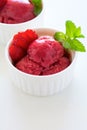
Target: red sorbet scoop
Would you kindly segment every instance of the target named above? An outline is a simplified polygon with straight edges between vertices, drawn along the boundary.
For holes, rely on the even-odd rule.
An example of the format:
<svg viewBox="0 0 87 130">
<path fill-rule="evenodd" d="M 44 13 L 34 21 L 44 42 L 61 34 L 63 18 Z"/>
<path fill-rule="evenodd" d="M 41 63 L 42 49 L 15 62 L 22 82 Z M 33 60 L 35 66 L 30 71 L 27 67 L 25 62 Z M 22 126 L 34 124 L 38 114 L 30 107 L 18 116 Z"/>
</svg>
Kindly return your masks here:
<svg viewBox="0 0 87 130">
<path fill-rule="evenodd" d="M 64 50 L 61 44 L 53 39 L 52 37 L 48 36 L 43 36 L 37 39 L 30 45 L 28 50 L 28 54 L 31 60 L 33 60 L 33 61 L 38 63 L 42 66 L 44 67 L 48 67 L 52 64 L 59 60 L 59 58 L 63 56 L 64 54 Z"/>
</svg>

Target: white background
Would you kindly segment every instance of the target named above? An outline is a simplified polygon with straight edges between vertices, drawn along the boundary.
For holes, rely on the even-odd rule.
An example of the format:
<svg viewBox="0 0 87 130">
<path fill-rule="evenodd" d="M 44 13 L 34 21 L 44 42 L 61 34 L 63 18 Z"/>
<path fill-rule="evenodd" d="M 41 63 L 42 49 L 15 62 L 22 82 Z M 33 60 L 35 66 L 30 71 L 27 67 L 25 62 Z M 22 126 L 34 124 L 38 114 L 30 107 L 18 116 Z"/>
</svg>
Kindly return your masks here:
<svg viewBox="0 0 87 130">
<path fill-rule="evenodd" d="M 36 97 L 28 95 L 22 92 L 17 88 L 11 85 L 10 81 L 9 72 L 8 74 L 4 53 L 5 46 L 1 45 L 0 46 L 0 130 L 87 130 L 87 52 L 85 53 L 79 53 L 75 70 L 73 82 L 62 92 L 53 96 L 45 97 Z M 63 31 L 64 31 L 65 27 L 65 21 L 69 19 L 76 23 L 77 26 L 81 25 L 83 34 L 87 35 L 87 4 L 86 0 L 43 0 L 44 4 L 45 13 L 44 14 L 44 24 L 43 26 L 57 29 Z M 86 37 L 83 41 L 87 47 L 86 42 L 87 38 Z"/>
</svg>

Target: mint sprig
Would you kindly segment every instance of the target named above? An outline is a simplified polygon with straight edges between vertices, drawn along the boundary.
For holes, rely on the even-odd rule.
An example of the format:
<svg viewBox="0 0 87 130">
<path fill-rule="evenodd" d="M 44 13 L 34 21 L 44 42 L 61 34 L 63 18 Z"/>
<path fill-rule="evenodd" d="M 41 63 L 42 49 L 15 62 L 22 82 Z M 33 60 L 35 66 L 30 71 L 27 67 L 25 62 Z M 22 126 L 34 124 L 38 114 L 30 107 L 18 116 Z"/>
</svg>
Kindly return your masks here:
<svg viewBox="0 0 87 130">
<path fill-rule="evenodd" d="M 54 35 L 54 39 L 62 43 L 63 47 L 67 49 L 75 50 L 76 51 L 85 52 L 86 50 L 83 44 L 79 39 L 80 38 L 84 38 L 84 36 L 81 32 L 81 27 L 76 27 L 76 26 L 72 21 L 68 20 L 69 21 L 66 21 L 65 25 L 66 29 L 66 32 L 65 33 L 61 32 L 56 32 Z"/>
<path fill-rule="evenodd" d="M 39 15 L 42 10 L 42 0 L 30 0 L 28 1 L 34 5 L 34 13 L 37 17 L 38 13 Z"/>
</svg>

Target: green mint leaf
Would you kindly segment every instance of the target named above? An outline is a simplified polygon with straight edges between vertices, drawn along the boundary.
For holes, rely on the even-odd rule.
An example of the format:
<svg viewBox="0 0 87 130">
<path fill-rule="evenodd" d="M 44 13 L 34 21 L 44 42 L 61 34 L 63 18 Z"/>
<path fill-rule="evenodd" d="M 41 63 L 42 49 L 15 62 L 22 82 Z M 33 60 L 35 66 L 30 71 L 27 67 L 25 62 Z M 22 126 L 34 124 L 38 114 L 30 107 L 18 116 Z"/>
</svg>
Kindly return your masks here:
<svg viewBox="0 0 87 130">
<path fill-rule="evenodd" d="M 34 14 L 37 16 L 42 10 L 42 0 L 29 0 L 34 6 Z"/>
<path fill-rule="evenodd" d="M 83 43 L 78 40 L 80 38 L 84 38 L 85 37 L 81 32 L 81 27 L 76 27 L 76 26 L 72 21 L 68 20 L 68 22 L 67 20 L 65 24 L 66 30 L 65 34 L 62 32 L 56 32 L 54 35 L 54 39 L 62 43 L 63 47 L 67 49 L 75 50 L 76 51 L 85 52 L 86 50 L 83 44 Z"/>
<path fill-rule="evenodd" d="M 71 38 L 75 37 L 74 36 L 75 30 L 76 32 L 76 27 L 74 23 L 72 21 L 68 20 L 67 22 L 66 20 L 66 35 Z"/>
<path fill-rule="evenodd" d="M 74 35 L 75 38 L 84 38 L 84 35 L 81 34 L 81 27 L 77 27 L 79 28 L 76 28 Z"/>
<path fill-rule="evenodd" d="M 84 38 L 86 37 L 82 34 L 77 37 L 78 38 Z"/>
<path fill-rule="evenodd" d="M 69 38 L 68 37 L 64 43 L 63 42 L 63 47 L 67 49 L 72 49 L 72 40 Z"/>
<path fill-rule="evenodd" d="M 56 32 L 54 36 L 55 40 L 59 41 L 60 42 L 66 41 L 65 40 L 65 34 L 62 32 Z"/>
<path fill-rule="evenodd" d="M 76 27 L 75 34 L 73 35 L 78 36 L 81 34 L 81 27 L 78 27 L 77 29 Z"/>
<path fill-rule="evenodd" d="M 71 49 L 77 51 L 85 52 L 86 51 L 84 46 L 83 45 L 80 41 L 76 39 L 72 39 L 68 38 L 63 45 L 66 49 Z"/>
<path fill-rule="evenodd" d="M 84 46 L 79 40 L 75 39 L 73 39 L 72 42 L 72 49 L 76 51 L 78 51 L 85 52 L 86 50 Z"/>
</svg>

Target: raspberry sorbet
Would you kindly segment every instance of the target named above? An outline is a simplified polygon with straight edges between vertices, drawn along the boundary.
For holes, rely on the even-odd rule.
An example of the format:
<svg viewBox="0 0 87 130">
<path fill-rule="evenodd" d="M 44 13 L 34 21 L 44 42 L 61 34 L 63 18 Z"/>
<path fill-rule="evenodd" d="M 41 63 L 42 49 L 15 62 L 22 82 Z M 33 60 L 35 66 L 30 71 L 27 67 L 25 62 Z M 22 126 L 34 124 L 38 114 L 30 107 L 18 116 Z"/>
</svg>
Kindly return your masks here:
<svg viewBox="0 0 87 130">
<path fill-rule="evenodd" d="M 48 75 L 53 74 L 59 72 L 63 70 L 67 67 L 69 66 L 70 62 L 70 57 L 69 53 L 65 51 L 65 50 L 61 44 L 61 43 L 55 40 L 54 39 L 53 37 L 48 35 L 42 36 L 38 36 L 38 34 L 33 30 L 32 30 L 29 29 L 24 32 L 20 32 L 13 37 L 11 44 L 9 48 L 9 54 L 11 57 L 13 63 L 16 68 L 26 73 L 36 75 Z"/>
</svg>

